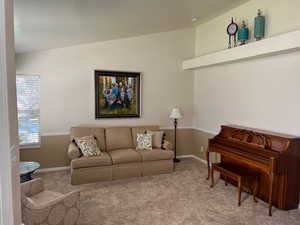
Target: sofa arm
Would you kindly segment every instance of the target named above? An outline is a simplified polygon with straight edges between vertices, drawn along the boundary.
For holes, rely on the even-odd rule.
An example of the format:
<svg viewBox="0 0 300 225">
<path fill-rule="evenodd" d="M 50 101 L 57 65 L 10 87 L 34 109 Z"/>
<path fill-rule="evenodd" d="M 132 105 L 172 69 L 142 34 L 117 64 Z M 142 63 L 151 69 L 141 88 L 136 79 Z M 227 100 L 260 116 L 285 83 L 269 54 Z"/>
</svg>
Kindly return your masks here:
<svg viewBox="0 0 300 225">
<path fill-rule="evenodd" d="M 29 200 L 31 199 L 29 198 L 27 199 L 31 202 L 26 206 L 32 210 L 42 210 L 45 208 L 52 208 L 59 204 L 63 204 L 67 207 L 72 207 L 76 206 L 77 203 L 79 203 L 80 197 L 80 192 L 79 190 L 75 190 L 75 191 L 70 192 L 58 198 L 51 201 L 49 201 L 43 204 L 35 205 L 35 203 Z"/>
<path fill-rule="evenodd" d="M 166 140 L 165 140 L 163 144 L 163 148 L 167 150 L 173 150 L 173 144 L 170 142 Z"/>
<path fill-rule="evenodd" d="M 80 157 L 81 155 L 79 148 L 77 147 L 75 143 L 72 142 L 72 144 L 71 142 L 68 148 L 68 156 L 70 160 L 72 160 Z"/>
<path fill-rule="evenodd" d="M 29 197 L 37 194 L 43 191 L 44 191 L 44 184 L 42 179 L 41 178 L 37 178 L 30 181 L 25 182 L 21 184 L 21 193 L 22 197 L 26 197 L 25 196 Z"/>
<path fill-rule="evenodd" d="M 52 218 L 55 217 L 59 220 L 63 221 L 68 211 L 72 210 L 72 215 L 77 218 L 73 218 L 78 223 L 80 213 L 79 203 L 80 197 L 80 193 L 78 190 L 69 193 L 63 196 L 51 201 L 36 205 L 30 198 L 27 198 L 27 204 L 23 205 L 22 212 L 22 217 L 24 224 L 50 224 L 49 217 L 50 213 L 52 213 Z M 58 208 L 67 209 L 64 213 L 53 210 Z M 58 215 L 53 215 L 54 211 Z"/>
</svg>

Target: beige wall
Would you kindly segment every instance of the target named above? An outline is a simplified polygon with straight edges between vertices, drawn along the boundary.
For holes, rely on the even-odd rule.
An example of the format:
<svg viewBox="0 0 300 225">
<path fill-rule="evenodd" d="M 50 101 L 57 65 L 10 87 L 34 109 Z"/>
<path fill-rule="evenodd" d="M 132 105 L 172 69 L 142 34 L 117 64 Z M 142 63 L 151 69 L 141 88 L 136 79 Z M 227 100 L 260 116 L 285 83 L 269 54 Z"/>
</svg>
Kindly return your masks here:
<svg viewBox="0 0 300 225">
<path fill-rule="evenodd" d="M 19 55 L 17 62 L 19 73 L 34 74 L 42 74 L 42 133 L 67 132 L 70 126 L 79 124 L 118 125 L 155 124 L 159 122 L 161 126 L 172 126 L 167 116 L 170 109 L 173 105 L 181 105 L 186 116 L 181 126 L 192 126 L 200 129 L 181 129 L 178 136 L 178 155 L 188 155 L 192 154 L 203 158 L 207 146 L 207 142 L 219 129 L 220 125 L 231 123 L 300 135 L 298 116 L 300 112 L 300 107 L 297 103 L 300 92 L 298 85 L 300 81 L 298 73 L 300 56 L 299 52 L 215 66 L 197 70 L 193 77 L 192 72 L 182 72 L 180 67 L 182 59 L 192 57 L 193 39 L 193 33 L 192 29 L 170 32 L 114 41 L 72 47 L 29 54 Z M 270 0 L 252 0 L 196 28 L 195 51 L 197 55 L 226 48 L 228 39 L 225 30 L 232 15 L 240 22 L 243 18 L 251 27 L 258 8 L 262 9 L 267 17 L 267 37 L 271 36 L 300 28 L 298 9 L 300 2 L 295 0 L 279 0 L 275 2 Z M 143 82 L 143 118 L 135 120 L 111 120 L 95 121 L 93 113 L 93 86 L 92 75 L 94 69 L 108 69 L 142 71 L 144 75 Z M 67 143 L 67 136 L 61 137 L 43 137 L 42 150 L 22 150 L 21 158 L 42 160 L 42 167 L 62 166 L 68 164 L 64 150 Z M 61 156 L 61 161 L 56 161 L 55 155 Z M 47 160 L 47 156 L 51 157 L 51 162 Z"/>
<path fill-rule="evenodd" d="M 42 136 L 41 144 L 41 148 L 39 149 L 22 149 L 20 152 L 20 160 L 23 161 L 35 161 L 40 163 L 42 168 L 64 167 L 70 165 L 70 162 L 67 155 L 67 149 L 70 142 L 70 138 L 69 135 L 60 135 L 56 136 Z"/>
<path fill-rule="evenodd" d="M 172 107 L 177 105 L 181 107 L 185 115 L 181 126 L 192 126 L 192 113 L 193 79 L 191 71 L 182 71 L 181 63 L 184 58 L 194 57 L 194 29 L 189 29 L 110 41 L 87 44 L 39 52 L 21 54 L 17 55 L 17 74 L 37 74 L 41 76 L 41 134 L 65 133 L 69 132 L 70 127 L 83 124 L 93 124 L 101 126 L 135 125 L 156 124 L 168 127 L 172 124 L 168 117 Z M 130 71 L 137 71 L 142 72 L 142 117 L 138 119 L 109 119 L 95 120 L 94 109 L 94 69 Z"/>
<path fill-rule="evenodd" d="M 36 161 L 40 163 L 42 168 L 62 167 L 69 166 L 70 162 L 67 156 L 67 148 L 71 138 L 67 135 L 59 135 L 57 136 L 43 136 L 41 149 L 25 149 L 21 150 L 20 157 L 22 161 Z M 195 155 L 204 159 L 205 159 L 204 152 L 201 152 L 201 147 L 202 145 L 206 150 L 207 146 L 207 140 L 212 136 L 203 132 L 192 129 L 179 129 L 177 135 L 177 155 Z M 174 134 L 172 129 L 163 129 L 166 133 L 166 139 L 174 143 Z"/>
<path fill-rule="evenodd" d="M 299 85 L 300 81 L 299 73 L 300 69 L 300 52 L 292 52 L 292 53 L 250 60 L 198 69 L 195 73 L 194 78 L 194 126 L 206 130 L 213 132 L 217 132 L 221 124 L 236 124 L 300 135 L 300 124 L 299 119 L 300 109 L 300 105 L 298 104 L 300 93 Z M 268 0 L 253 0 L 207 23 L 197 27 L 196 44 L 196 51 L 197 55 L 217 50 L 223 49 L 226 45 L 228 40 L 225 33 L 226 25 L 232 15 L 239 20 L 246 19 L 251 24 L 258 8 L 262 8 L 267 15 L 267 36 L 278 34 L 300 28 L 300 14 L 296 11 L 300 6 L 300 1 L 292 0 L 280 0 L 276 1 Z"/>
<path fill-rule="evenodd" d="M 253 30 L 254 17 L 257 15 L 257 10 L 262 9 L 263 13 L 266 17 L 267 22 L 266 31 L 266 36 L 268 37 L 284 33 L 295 30 L 300 29 L 300 14 L 298 13 L 300 6 L 300 1 L 296 0 L 252 0 L 244 4 L 227 12 L 226 13 L 211 20 L 206 23 L 199 25 L 196 29 L 196 36 L 195 43 L 197 56 L 227 48 L 228 44 L 228 38 L 226 30 L 227 26 L 231 21 L 231 18 L 234 17 L 235 21 L 239 23 L 243 20 L 245 20 L 250 29 Z M 253 35 L 250 36 L 253 42 Z"/>
<path fill-rule="evenodd" d="M 68 135 L 56 135 L 61 133 L 68 134 L 70 127 L 85 124 L 92 124 L 98 126 L 106 126 L 158 124 L 162 127 L 169 127 L 173 125 L 168 116 L 172 108 L 177 105 L 183 109 L 184 119 L 180 121 L 180 126 L 192 127 L 193 75 L 192 71 L 182 71 L 181 65 L 182 59 L 194 56 L 194 39 L 195 35 L 193 29 L 185 29 L 176 31 L 118 40 L 88 44 L 46 51 L 23 54 L 17 55 L 17 74 L 39 74 L 41 78 L 41 124 L 42 140 L 40 149 L 21 149 L 21 160 L 33 160 L 41 163 L 42 168 L 69 166 L 66 151 L 69 140 Z M 142 117 L 138 119 L 110 119 L 94 120 L 94 69 L 137 71 L 142 72 Z M 180 155 L 183 151 L 181 145 L 187 140 L 187 144 L 191 146 L 189 132 L 182 130 L 178 147 Z"/>
</svg>

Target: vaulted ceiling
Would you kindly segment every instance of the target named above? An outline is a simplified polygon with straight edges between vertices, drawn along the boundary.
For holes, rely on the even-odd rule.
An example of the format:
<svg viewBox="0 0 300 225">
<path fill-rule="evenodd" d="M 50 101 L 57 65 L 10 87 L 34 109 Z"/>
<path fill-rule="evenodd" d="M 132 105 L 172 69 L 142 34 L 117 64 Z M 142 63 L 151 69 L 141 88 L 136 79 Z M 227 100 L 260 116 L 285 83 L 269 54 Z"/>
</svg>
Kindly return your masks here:
<svg viewBox="0 0 300 225">
<path fill-rule="evenodd" d="M 160 32 L 168 31 L 193 26 L 192 18 L 197 16 L 200 23 L 248 0 L 15 0 L 15 30 L 16 52 L 28 52 L 62 47 L 84 43 L 109 40 Z"/>
</svg>

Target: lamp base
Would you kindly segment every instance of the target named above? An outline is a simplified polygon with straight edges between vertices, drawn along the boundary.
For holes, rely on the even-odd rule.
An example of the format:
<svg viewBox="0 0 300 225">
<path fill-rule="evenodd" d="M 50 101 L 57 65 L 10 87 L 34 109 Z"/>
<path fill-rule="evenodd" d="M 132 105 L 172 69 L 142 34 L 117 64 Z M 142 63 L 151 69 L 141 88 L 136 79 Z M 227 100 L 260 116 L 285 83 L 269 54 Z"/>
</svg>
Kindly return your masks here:
<svg viewBox="0 0 300 225">
<path fill-rule="evenodd" d="M 175 158 L 172 160 L 176 163 L 179 163 L 181 161 L 179 159 Z"/>
</svg>

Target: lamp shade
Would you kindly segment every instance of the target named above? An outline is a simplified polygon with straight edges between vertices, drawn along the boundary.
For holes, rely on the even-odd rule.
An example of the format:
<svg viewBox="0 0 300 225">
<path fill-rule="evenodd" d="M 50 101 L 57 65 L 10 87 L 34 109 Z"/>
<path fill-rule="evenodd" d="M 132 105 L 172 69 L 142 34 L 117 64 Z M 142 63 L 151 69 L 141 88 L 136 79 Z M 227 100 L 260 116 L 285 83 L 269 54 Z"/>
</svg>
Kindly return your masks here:
<svg viewBox="0 0 300 225">
<path fill-rule="evenodd" d="M 180 109 L 177 107 L 173 108 L 173 109 L 170 115 L 170 118 L 175 119 L 179 119 L 183 118 L 183 114 L 182 116 Z"/>
</svg>

